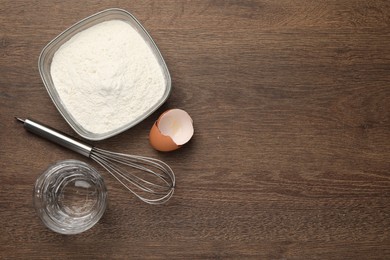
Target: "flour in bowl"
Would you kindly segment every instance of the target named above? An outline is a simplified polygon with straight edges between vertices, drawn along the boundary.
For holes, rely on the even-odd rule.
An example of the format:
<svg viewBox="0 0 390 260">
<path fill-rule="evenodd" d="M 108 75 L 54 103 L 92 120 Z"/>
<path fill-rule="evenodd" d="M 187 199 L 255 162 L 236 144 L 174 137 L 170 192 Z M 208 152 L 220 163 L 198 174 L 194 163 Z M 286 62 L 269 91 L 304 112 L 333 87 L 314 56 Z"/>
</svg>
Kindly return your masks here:
<svg viewBox="0 0 390 260">
<path fill-rule="evenodd" d="M 79 125 L 89 132 L 100 134 L 109 132 L 124 126 L 137 119 L 163 98 L 166 88 L 164 74 L 161 67 L 151 49 L 139 33 L 128 23 L 118 20 L 112 20 L 97 24 L 77 34 L 59 48 L 53 58 L 51 65 L 51 75 L 56 90 L 63 104 Z"/>
</svg>

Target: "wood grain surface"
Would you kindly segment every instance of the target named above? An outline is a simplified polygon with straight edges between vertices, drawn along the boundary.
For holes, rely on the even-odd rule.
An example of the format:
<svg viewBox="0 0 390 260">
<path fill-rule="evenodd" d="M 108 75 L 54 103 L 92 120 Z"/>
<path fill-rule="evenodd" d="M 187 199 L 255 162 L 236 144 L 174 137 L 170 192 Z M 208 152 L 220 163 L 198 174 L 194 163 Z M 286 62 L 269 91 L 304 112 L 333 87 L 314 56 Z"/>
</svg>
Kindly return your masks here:
<svg viewBox="0 0 390 260">
<path fill-rule="evenodd" d="M 0 259 L 141 259 L 199 259 L 390 259 L 390 0 L 291 0 L 271 1 L 267 0 L 121 1 L 2 1 L 0 8 Z M 120 7 L 133 13 L 151 34 L 164 56 L 172 77 L 172 94 L 163 107 L 137 126 L 115 137 L 95 143 L 101 148 L 163 159 L 171 165 L 177 175 L 177 188 L 172 199 L 163 206 L 149 206 L 135 199 L 107 174 L 103 173 L 109 192 L 109 207 L 100 222 L 87 232 L 72 236 L 59 235 L 45 228 L 35 213 L 32 203 L 32 191 L 35 180 L 48 166 L 58 160 L 72 159 L 89 160 L 28 133 L 14 120 L 14 116 L 34 118 L 72 135 L 76 136 L 52 103 L 39 76 L 37 62 L 41 49 L 59 33 L 81 19 L 110 7 Z M 164 110 L 175 107 L 185 109 L 194 118 L 195 134 L 191 142 L 175 153 L 157 153 L 148 144 L 148 132 L 154 121 Z"/>
</svg>

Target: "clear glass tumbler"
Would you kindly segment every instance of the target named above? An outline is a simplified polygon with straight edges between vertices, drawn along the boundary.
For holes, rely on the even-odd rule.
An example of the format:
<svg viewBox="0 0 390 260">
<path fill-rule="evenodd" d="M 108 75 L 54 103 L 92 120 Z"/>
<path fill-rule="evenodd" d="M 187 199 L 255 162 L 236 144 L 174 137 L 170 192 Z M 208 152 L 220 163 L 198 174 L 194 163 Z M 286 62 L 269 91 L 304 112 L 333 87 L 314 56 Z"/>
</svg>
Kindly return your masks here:
<svg viewBox="0 0 390 260">
<path fill-rule="evenodd" d="M 83 232 L 87 230 L 96 224 L 102 216 L 107 206 L 107 191 L 102 177 L 93 167 L 83 162 L 75 160 L 64 160 L 56 163 L 50 166 L 36 181 L 33 194 L 34 207 L 45 226 L 58 233 L 65 234 L 75 234 Z"/>
</svg>

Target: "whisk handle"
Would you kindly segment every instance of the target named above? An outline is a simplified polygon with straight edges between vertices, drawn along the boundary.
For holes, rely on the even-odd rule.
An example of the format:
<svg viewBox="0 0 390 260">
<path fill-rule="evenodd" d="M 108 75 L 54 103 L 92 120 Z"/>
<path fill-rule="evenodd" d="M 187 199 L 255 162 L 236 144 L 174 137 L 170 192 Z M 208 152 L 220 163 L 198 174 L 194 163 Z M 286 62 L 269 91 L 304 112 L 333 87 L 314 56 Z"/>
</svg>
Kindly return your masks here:
<svg viewBox="0 0 390 260">
<path fill-rule="evenodd" d="M 93 147 L 82 142 L 59 131 L 32 120 L 28 119 L 24 120 L 17 118 L 18 121 L 23 122 L 25 129 L 39 136 L 51 141 L 55 143 L 71 150 L 87 157 L 89 157 Z"/>
</svg>

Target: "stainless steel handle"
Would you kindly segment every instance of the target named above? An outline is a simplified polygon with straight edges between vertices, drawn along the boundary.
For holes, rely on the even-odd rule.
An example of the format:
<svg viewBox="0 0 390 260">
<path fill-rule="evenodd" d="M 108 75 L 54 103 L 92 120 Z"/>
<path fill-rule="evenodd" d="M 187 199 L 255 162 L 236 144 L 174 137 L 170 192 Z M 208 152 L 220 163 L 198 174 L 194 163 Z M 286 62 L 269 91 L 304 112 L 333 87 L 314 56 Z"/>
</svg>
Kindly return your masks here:
<svg viewBox="0 0 390 260">
<path fill-rule="evenodd" d="M 89 145 L 85 144 L 78 140 L 65 134 L 50 127 L 44 125 L 35 121 L 28 119 L 23 120 L 19 118 L 16 118 L 18 121 L 23 122 L 25 129 L 35 134 L 51 141 L 62 146 L 71 150 L 87 157 L 89 157 L 93 147 Z"/>
</svg>

